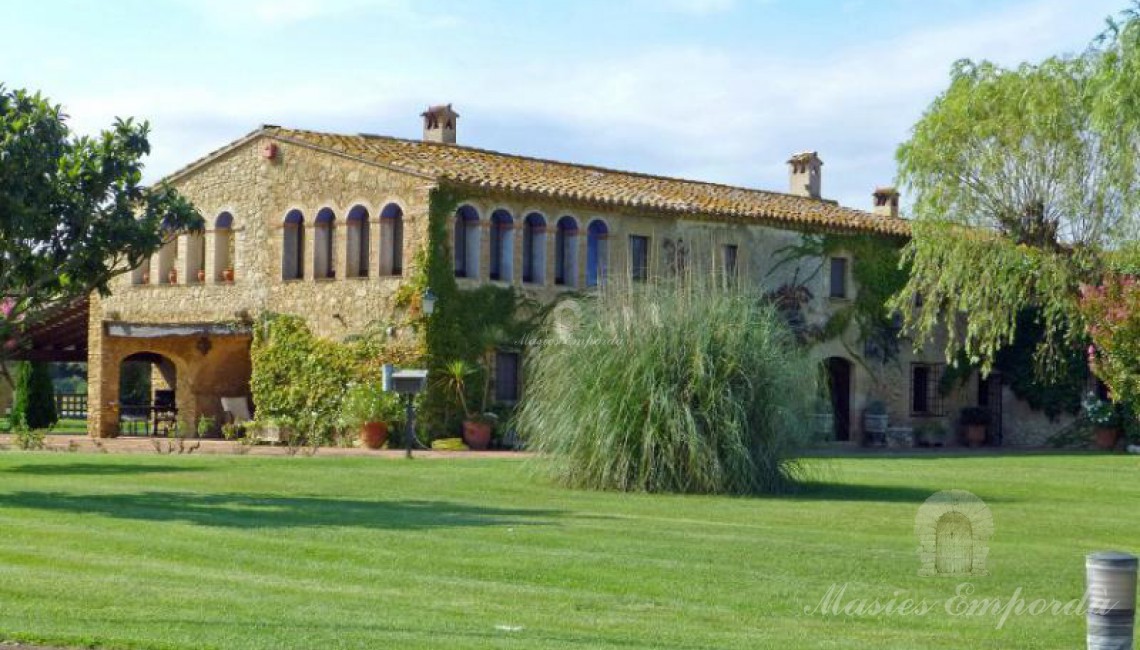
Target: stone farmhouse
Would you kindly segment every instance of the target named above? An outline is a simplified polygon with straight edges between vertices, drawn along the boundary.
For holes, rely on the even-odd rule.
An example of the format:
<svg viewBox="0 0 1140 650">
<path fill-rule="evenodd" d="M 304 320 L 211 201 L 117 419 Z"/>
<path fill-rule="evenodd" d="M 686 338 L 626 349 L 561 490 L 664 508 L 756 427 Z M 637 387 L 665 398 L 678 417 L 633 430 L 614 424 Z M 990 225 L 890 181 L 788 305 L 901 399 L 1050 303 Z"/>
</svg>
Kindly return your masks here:
<svg viewBox="0 0 1140 650">
<path fill-rule="evenodd" d="M 805 320 L 817 324 L 851 301 L 856 292 L 850 251 L 779 265 L 780 253 L 814 233 L 864 234 L 902 243 L 909 234 L 908 222 L 898 215 L 899 195 L 889 187 L 875 190 L 870 212 L 843 207 L 822 197 L 823 162 L 814 151 L 791 156 L 786 193 L 640 174 L 499 153 L 457 145 L 457 115 L 448 104 L 424 112 L 422 141 L 366 134 L 346 135 L 264 126 L 171 174 L 165 180 L 191 199 L 208 219 L 205 233 L 179 235 L 146 264 L 116 280 L 109 297 L 92 296 L 87 307 L 70 316 L 73 328 L 86 317 L 85 340 L 68 343 L 73 351 L 85 346 L 89 377 L 89 433 L 98 437 L 119 433 L 120 374 L 125 361 L 150 361 L 173 396 L 184 423 L 202 414 L 220 415 L 220 397 L 249 395 L 251 324 L 265 311 L 301 315 L 318 336 L 340 339 L 379 324 L 401 321 L 395 294 L 415 270 L 419 252 L 430 245 L 429 215 L 431 191 L 445 187 L 464 198 L 448 220 L 447 240 L 460 289 L 485 283 L 512 287 L 544 302 L 568 293 L 588 292 L 615 276 L 637 283 L 666 272 L 671 260 L 688 245 L 729 274 L 737 274 L 771 291 L 798 281 L 806 291 Z M 953 433 L 959 408 L 980 403 L 991 406 L 1006 443 L 1037 442 L 1050 425 L 1018 403 L 998 382 L 971 381 L 946 398 L 937 390 L 944 363 L 939 345 L 914 353 L 906 340 L 889 363 L 873 357 L 851 328 L 840 336 L 814 345 L 812 352 L 826 369 L 833 389 L 833 436 L 839 440 L 862 441 L 862 411 L 873 399 L 887 403 L 892 426 L 912 427 L 924 422 L 941 422 Z M 494 396 L 510 402 L 526 389 L 517 348 L 496 354 Z"/>
</svg>

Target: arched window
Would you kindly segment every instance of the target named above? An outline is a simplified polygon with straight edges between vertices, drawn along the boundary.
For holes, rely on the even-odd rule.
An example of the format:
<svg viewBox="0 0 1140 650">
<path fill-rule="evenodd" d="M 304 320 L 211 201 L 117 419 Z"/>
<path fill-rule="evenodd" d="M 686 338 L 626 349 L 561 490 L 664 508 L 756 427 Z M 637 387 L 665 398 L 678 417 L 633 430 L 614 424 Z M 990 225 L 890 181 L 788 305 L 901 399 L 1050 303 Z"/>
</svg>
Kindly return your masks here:
<svg viewBox="0 0 1140 650">
<path fill-rule="evenodd" d="M 511 282 L 513 278 L 513 218 L 507 210 L 496 210 L 491 218 L 490 265 L 490 279 Z"/>
<path fill-rule="evenodd" d="M 569 216 L 563 216 L 557 223 L 555 249 L 556 256 L 555 265 L 555 285 L 576 286 L 578 271 L 578 226 L 576 220 Z"/>
<path fill-rule="evenodd" d="M 593 220 L 587 228 L 587 253 L 586 286 L 593 287 L 605 282 L 608 264 L 608 228 L 602 220 Z"/>
<path fill-rule="evenodd" d="M 284 219 L 282 259 L 282 280 L 304 279 L 304 216 L 299 210 L 291 210 Z"/>
<path fill-rule="evenodd" d="M 232 281 L 233 276 L 235 253 L 235 244 L 233 232 L 233 216 L 228 212 L 222 212 L 216 219 L 214 227 L 214 262 L 213 273 L 215 281 Z"/>
<path fill-rule="evenodd" d="M 335 215 L 331 209 L 323 208 L 318 212 L 314 222 L 315 227 L 314 234 L 314 279 L 323 279 L 335 277 L 335 261 L 334 250 L 335 228 Z"/>
<path fill-rule="evenodd" d="M 380 214 L 381 269 L 380 274 L 397 276 L 402 274 L 403 248 L 403 217 L 402 210 L 398 204 L 390 203 L 385 206 Z"/>
<path fill-rule="evenodd" d="M 456 277 L 479 278 L 480 229 L 479 214 L 473 207 L 465 205 L 457 209 L 454 227 L 454 264 Z"/>
<path fill-rule="evenodd" d="M 163 236 L 167 241 L 160 249 L 158 255 L 158 278 L 153 280 L 159 284 L 172 284 L 177 283 L 176 273 L 176 265 L 178 254 L 178 236 L 165 220 L 162 226 Z"/>
<path fill-rule="evenodd" d="M 355 205 L 348 213 L 346 217 L 346 277 L 367 277 L 369 273 L 369 248 L 370 236 L 369 213 L 365 206 Z"/>
<path fill-rule="evenodd" d="M 546 221 L 540 213 L 530 213 L 525 219 L 523 237 L 523 253 L 522 258 L 524 283 L 545 284 L 546 259 Z"/>
</svg>

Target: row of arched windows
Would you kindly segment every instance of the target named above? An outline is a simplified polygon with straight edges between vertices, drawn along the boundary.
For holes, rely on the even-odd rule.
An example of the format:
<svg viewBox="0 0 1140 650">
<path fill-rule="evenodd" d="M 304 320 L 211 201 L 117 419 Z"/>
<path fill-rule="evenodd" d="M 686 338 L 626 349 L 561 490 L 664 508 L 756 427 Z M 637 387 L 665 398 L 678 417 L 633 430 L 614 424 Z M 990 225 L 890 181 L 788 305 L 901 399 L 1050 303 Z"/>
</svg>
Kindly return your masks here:
<svg viewBox="0 0 1140 650">
<path fill-rule="evenodd" d="M 533 211 L 522 218 L 521 257 L 521 279 L 523 283 L 544 285 L 547 281 L 547 234 L 554 233 L 554 247 L 553 284 L 572 287 L 579 283 L 579 222 L 575 217 L 568 215 L 560 217 L 552 230 L 548 228 L 546 216 Z M 473 278 L 481 278 L 480 259 L 482 220 L 474 206 L 464 205 L 457 210 L 453 225 L 453 247 L 455 276 Z M 507 209 L 497 209 L 492 212 L 489 219 L 489 280 L 513 282 L 516 276 L 515 261 L 515 217 Z M 608 263 L 608 227 L 604 221 L 595 218 L 586 229 L 585 287 L 596 286 L 606 278 Z"/>
<path fill-rule="evenodd" d="M 199 284 L 207 282 L 227 282 L 233 280 L 235 249 L 233 226 L 234 218 L 230 212 L 224 210 L 215 218 L 210 233 L 190 233 L 182 235 L 171 235 L 168 242 L 157 252 L 157 267 L 153 263 L 153 258 L 149 258 L 132 271 L 131 278 L 133 284 Z M 207 237 L 213 237 L 213 259 L 207 259 Z"/>
<path fill-rule="evenodd" d="M 336 230 L 339 226 L 337 216 L 331 208 L 322 208 L 314 215 L 312 227 L 313 245 L 312 266 L 314 279 L 335 278 L 338 253 L 345 256 L 345 270 L 347 277 L 367 277 L 371 275 L 369 252 L 372 239 L 370 214 L 366 207 L 357 204 L 349 210 L 344 218 L 345 237 L 343 250 L 337 248 Z M 379 235 L 380 249 L 378 276 L 400 276 L 403 270 L 403 211 L 397 204 L 389 203 L 379 213 Z M 282 280 L 304 279 L 305 275 L 305 250 L 306 220 L 302 210 L 295 209 L 288 212 L 283 220 L 282 257 Z"/>
</svg>

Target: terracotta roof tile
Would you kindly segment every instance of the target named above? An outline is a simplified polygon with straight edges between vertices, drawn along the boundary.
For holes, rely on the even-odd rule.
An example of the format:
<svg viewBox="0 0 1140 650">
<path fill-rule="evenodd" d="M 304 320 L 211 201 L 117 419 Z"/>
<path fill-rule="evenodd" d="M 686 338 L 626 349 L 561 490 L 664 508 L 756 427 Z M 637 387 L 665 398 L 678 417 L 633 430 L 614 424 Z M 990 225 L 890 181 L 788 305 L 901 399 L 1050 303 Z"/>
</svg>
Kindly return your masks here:
<svg viewBox="0 0 1140 650">
<path fill-rule="evenodd" d="M 900 218 L 878 215 L 837 205 L 832 202 L 787 194 L 690 180 L 671 178 L 519 156 L 463 146 L 372 135 L 343 135 L 266 126 L 265 132 L 273 136 L 446 182 L 504 191 L 532 194 L 555 199 L 585 200 L 601 204 L 736 221 L 749 221 L 904 236 L 910 235 L 909 222 Z"/>
</svg>

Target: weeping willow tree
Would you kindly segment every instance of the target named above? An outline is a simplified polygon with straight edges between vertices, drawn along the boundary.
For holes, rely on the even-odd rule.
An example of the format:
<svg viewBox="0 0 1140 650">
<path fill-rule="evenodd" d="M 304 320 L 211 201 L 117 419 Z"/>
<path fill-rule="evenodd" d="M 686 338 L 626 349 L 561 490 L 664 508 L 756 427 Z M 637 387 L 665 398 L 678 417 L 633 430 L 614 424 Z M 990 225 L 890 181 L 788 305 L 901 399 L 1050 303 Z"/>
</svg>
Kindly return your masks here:
<svg viewBox="0 0 1140 650">
<path fill-rule="evenodd" d="M 897 153 L 900 183 L 914 199 L 912 237 L 902 256 L 912 269 L 908 282 L 889 304 L 904 315 L 904 327 L 919 343 L 934 339 L 946 326 L 946 359 L 964 359 L 988 372 L 1001 349 L 1013 343 L 1021 314 L 1035 314 L 1041 333 L 1035 357 L 1040 370 L 1053 372 L 1085 337 L 1079 306 L 1079 285 L 1097 282 L 1136 238 L 1140 197 L 1135 159 L 1140 128 L 1140 42 L 1135 15 L 1130 14 L 1084 53 L 1006 69 L 989 62 L 959 61 L 952 69 L 950 87 L 933 102 Z"/>
</svg>

